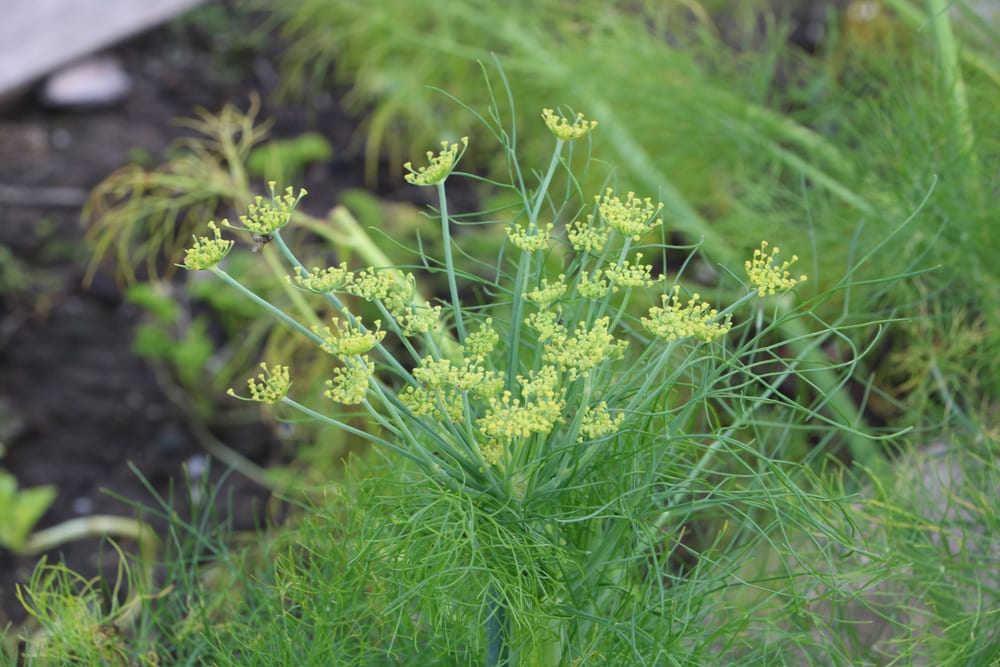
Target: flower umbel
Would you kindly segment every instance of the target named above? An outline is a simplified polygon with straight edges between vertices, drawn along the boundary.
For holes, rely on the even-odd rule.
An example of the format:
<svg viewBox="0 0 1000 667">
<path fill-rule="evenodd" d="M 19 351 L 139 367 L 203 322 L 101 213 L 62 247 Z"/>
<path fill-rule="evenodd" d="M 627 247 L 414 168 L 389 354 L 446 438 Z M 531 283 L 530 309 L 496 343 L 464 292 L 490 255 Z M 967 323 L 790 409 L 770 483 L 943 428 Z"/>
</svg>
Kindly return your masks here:
<svg viewBox="0 0 1000 667">
<path fill-rule="evenodd" d="M 200 270 L 209 269 L 217 265 L 230 251 L 234 245 L 234 241 L 221 239 L 221 231 L 213 220 L 207 224 L 209 228 L 214 234 L 214 239 L 206 236 L 196 237 L 193 246 L 185 250 L 185 256 L 182 266 L 189 270 Z M 222 224 L 226 226 L 228 222 L 224 220 Z"/>
<path fill-rule="evenodd" d="M 552 311 L 542 311 L 529 316 L 524 322 L 537 331 L 539 342 L 544 343 L 542 358 L 567 373 L 567 377 L 571 382 L 579 377 L 587 377 L 591 370 L 607 359 L 621 359 L 629 341 L 616 339 L 609 331 L 610 317 L 603 317 L 595 320 L 592 327 L 588 328 L 586 322 L 579 322 L 572 335 Z"/>
<path fill-rule="evenodd" d="M 267 363 L 263 362 L 259 365 L 263 372 L 257 375 L 257 379 L 251 377 L 247 382 L 250 393 L 250 398 L 246 399 L 237 395 L 231 387 L 226 394 L 237 398 L 272 404 L 280 400 L 286 396 L 291 384 L 288 366 L 275 365 L 273 369 L 268 369 Z"/>
<path fill-rule="evenodd" d="M 582 113 L 577 113 L 572 124 L 563 116 L 554 112 L 550 109 L 543 109 L 542 116 L 546 125 L 555 137 L 561 141 L 571 141 L 583 137 L 597 126 L 597 121 L 586 121 Z"/>
<path fill-rule="evenodd" d="M 324 268 L 314 267 L 310 273 L 299 273 L 293 278 L 294 282 L 304 289 L 318 293 L 345 291 L 352 282 L 354 275 L 347 267 L 346 261 L 337 266 Z"/>
<path fill-rule="evenodd" d="M 357 325 L 349 324 L 342 326 L 338 319 L 333 319 L 335 332 L 328 327 L 324 327 L 322 333 L 316 326 L 312 330 L 323 338 L 322 349 L 331 354 L 340 358 L 366 354 L 374 348 L 385 336 L 386 332 L 381 330 L 381 321 L 375 321 L 375 329 L 364 329 L 358 318 Z"/>
<path fill-rule="evenodd" d="M 654 204 L 650 198 L 638 199 L 633 192 L 628 192 L 624 201 L 613 195 L 613 190 L 609 187 L 603 196 L 596 197 L 600 214 L 610 227 L 617 230 L 625 236 L 637 241 L 641 238 L 641 235 L 663 223 L 659 215 L 663 208 L 663 203 Z"/>
<path fill-rule="evenodd" d="M 639 263 L 644 255 L 637 253 L 635 266 L 626 259 L 621 266 L 615 264 L 604 270 L 604 276 L 614 285 L 629 288 L 636 288 L 649 287 L 664 279 L 664 275 L 656 279 L 651 278 L 652 265 Z"/>
<path fill-rule="evenodd" d="M 351 360 L 343 367 L 333 369 L 333 378 L 325 383 L 329 389 L 323 393 L 328 398 L 335 402 L 347 405 L 359 404 L 364 400 L 369 384 L 374 372 L 374 364 L 365 356 Z"/>
<path fill-rule="evenodd" d="M 587 408 L 583 416 L 578 441 L 582 441 L 586 439 L 595 439 L 616 432 L 625 419 L 625 415 L 620 413 L 614 417 L 610 415 L 606 401 L 602 401 L 593 408 Z"/>
<path fill-rule="evenodd" d="M 779 265 L 778 266 L 776 258 L 781 250 L 776 246 L 768 253 L 768 241 L 762 241 L 760 248 L 754 251 L 753 259 L 745 261 L 745 268 L 751 283 L 757 290 L 760 297 L 774 294 L 779 291 L 784 291 L 790 289 L 799 282 L 807 280 L 807 276 L 803 274 L 797 278 L 793 278 L 787 269 L 799 259 L 797 255 Z"/>
<path fill-rule="evenodd" d="M 652 334 L 669 341 L 687 337 L 694 337 L 708 342 L 727 333 L 731 327 L 729 318 L 721 322 L 717 321 L 718 311 L 711 308 L 707 302 L 699 302 L 699 294 L 693 294 L 686 305 L 682 305 L 678 294 L 680 287 L 675 285 L 672 294 L 664 294 L 662 298 L 663 307 L 654 307 L 649 310 L 649 317 L 640 319 L 644 328 Z"/>
<path fill-rule="evenodd" d="M 551 222 L 543 226 L 534 226 L 531 228 L 526 228 L 519 225 L 512 225 L 507 228 L 507 235 L 511 242 L 521 250 L 529 253 L 545 249 L 548 246 L 549 236 L 554 226 Z"/>
<path fill-rule="evenodd" d="M 436 157 L 430 150 L 426 154 L 429 164 L 414 170 L 411 162 L 407 162 L 402 166 L 411 173 L 404 175 L 405 180 L 411 184 L 421 186 L 435 185 L 444 181 L 451 173 L 464 152 L 468 145 L 468 137 L 462 137 L 462 149 L 460 154 L 458 144 L 449 144 L 445 141 L 441 141 L 442 149 Z"/>
<path fill-rule="evenodd" d="M 268 185 L 270 193 L 270 199 L 268 200 L 261 196 L 255 197 L 254 203 L 249 205 L 247 215 L 240 216 L 240 221 L 245 228 L 257 236 L 267 237 L 287 225 L 295 208 L 301 199 L 308 193 L 301 188 L 296 196 L 292 187 L 287 187 L 283 196 L 276 196 L 274 189 L 276 183 L 272 180 Z"/>
<path fill-rule="evenodd" d="M 541 284 L 536 288 L 526 293 L 524 296 L 526 300 L 536 303 L 545 308 L 564 294 L 567 289 L 566 276 L 561 274 L 555 282 L 549 283 L 548 278 L 542 278 Z"/>
</svg>

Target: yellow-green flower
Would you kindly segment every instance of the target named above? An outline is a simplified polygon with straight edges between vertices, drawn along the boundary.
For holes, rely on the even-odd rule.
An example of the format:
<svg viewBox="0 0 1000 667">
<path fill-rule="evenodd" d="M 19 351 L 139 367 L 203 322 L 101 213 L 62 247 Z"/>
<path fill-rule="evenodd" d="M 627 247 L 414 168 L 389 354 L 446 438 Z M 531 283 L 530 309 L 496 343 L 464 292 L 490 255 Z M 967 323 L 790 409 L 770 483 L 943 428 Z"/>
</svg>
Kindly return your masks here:
<svg viewBox="0 0 1000 667">
<path fill-rule="evenodd" d="M 442 182 L 451 174 L 468 145 L 468 136 L 461 139 L 462 148 L 460 153 L 458 144 L 449 145 L 447 141 L 441 141 L 442 149 L 436 157 L 430 150 L 426 154 L 429 164 L 419 168 L 415 171 L 411 162 L 407 162 L 403 166 L 409 173 L 403 176 L 408 183 L 420 186 L 426 186 L 435 185 Z"/>
<path fill-rule="evenodd" d="M 611 418 L 606 401 L 602 401 L 597 405 L 586 409 L 582 419 L 578 441 L 589 439 L 595 439 L 616 432 L 625 419 L 625 415 L 621 413 Z"/>
<path fill-rule="evenodd" d="M 314 333 L 321 336 L 323 340 L 322 349 L 334 356 L 342 358 L 367 354 L 384 338 L 386 332 L 381 330 L 381 321 L 375 321 L 375 329 L 364 329 L 359 317 L 356 324 L 349 323 L 343 326 L 337 318 L 332 320 L 336 332 L 325 326 L 321 332 L 317 326 L 313 328 Z"/>
<path fill-rule="evenodd" d="M 542 227 L 534 226 L 528 228 L 518 225 L 512 225 L 508 227 L 506 231 L 509 239 L 514 245 L 523 251 L 529 253 L 546 249 L 549 241 L 549 235 L 555 225 L 551 222 Z"/>
<path fill-rule="evenodd" d="M 308 193 L 301 188 L 296 196 L 292 187 L 287 187 L 283 196 L 276 196 L 274 190 L 275 182 L 271 180 L 268 184 L 270 195 L 269 200 L 259 196 L 255 197 L 254 203 L 249 205 L 247 215 L 239 217 L 244 227 L 256 236 L 268 237 L 288 224 L 293 211 L 301 199 Z"/>
<path fill-rule="evenodd" d="M 504 442 L 526 437 L 536 433 L 549 433 L 558 422 L 562 421 L 562 412 L 565 404 L 564 391 L 558 387 L 558 372 L 553 366 L 543 366 L 538 372 L 530 371 L 528 377 L 518 376 L 517 380 L 521 384 L 523 400 L 513 397 L 510 391 L 505 391 L 499 396 L 489 398 L 489 407 L 475 423 L 488 439 Z"/>
<path fill-rule="evenodd" d="M 361 403 L 365 398 L 374 369 L 374 364 L 370 362 L 367 356 L 349 359 L 344 367 L 338 367 L 333 370 L 333 378 L 326 382 L 327 390 L 323 393 L 326 397 L 335 402 L 347 405 L 353 405 Z"/>
<path fill-rule="evenodd" d="M 597 121 L 590 121 L 584 120 L 584 114 L 578 112 L 573 120 L 572 124 L 563 116 L 554 112 L 550 109 L 543 109 L 542 116 L 546 125 L 555 137 L 561 141 L 571 141 L 583 137 L 597 126 Z"/>
<path fill-rule="evenodd" d="M 393 316 L 406 336 L 413 336 L 431 331 L 440 321 L 442 307 L 438 305 L 434 306 L 409 304 L 403 308 L 393 311 Z"/>
<path fill-rule="evenodd" d="M 705 302 L 699 302 L 699 294 L 693 294 L 686 305 L 682 305 L 678 294 L 680 287 L 675 285 L 672 294 L 664 294 L 662 298 L 663 307 L 654 307 L 649 310 L 649 317 L 640 319 L 642 324 L 651 334 L 669 341 L 687 337 L 694 337 L 708 342 L 727 333 L 731 327 L 729 318 L 722 322 L 717 321 L 718 311 Z"/>
<path fill-rule="evenodd" d="M 214 267 L 228 254 L 234 245 L 234 241 L 221 239 L 221 231 L 214 221 L 208 223 L 208 227 L 214 234 L 214 239 L 206 236 L 195 237 L 193 246 L 185 250 L 185 255 L 182 267 L 190 270 L 202 270 Z M 229 223 L 225 220 L 221 223 L 225 226 Z"/>
<path fill-rule="evenodd" d="M 335 267 L 320 268 L 314 267 L 310 273 L 300 273 L 293 278 L 294 282 L 304 289 L 318 293 L 337 292 L 346 291 L 353 280 L 353 274 L 347 267 L 346 261 Z"/>
<path fill-rule="evenodd" d="M 579 322 L 572 336 L 553 312 L 542 311 L 526 317 L 525 322 L 538 332 L 538 341 L 544 344 L 542 356 L 543 360 L 567 372 L 567 378 L 571 381 L 581 376 L 586 377 L 592 369 L 607 359 L 621 359 L 629 341 L 615 339 L 608 331 L 610 317 L 598 318 L 589 329 L 584 321 Z"/>
<path fill-rule="evenodd" d="M 263 372 L 257 375 L 257 379 L 251 377 L 247 382 L 250 393 L 250 399 L 244 399 L 236 394 L 231 388 L 227 391 L 228 395 L 238 398 L 271 404 L 275 403 L 286 396 L 291 384 L 288 366 L 277 365 L 272 369 L 268 369 L 267 364 L 263 362 L 259 365 Z"/>
<path fill-rule="evenodd" d="M 493 322 L 492 318 L 487 318 L 476 331 L 471 332 L 466 338 L 464 345 L 464 354 L 466 358 L 479 362 L 484 361 L 493 350 L 499 341 L 499 335 L 493 327 Z"/>
<path fill-rule="evenodd" d="M 608 241 L 611 229 L 605 225 L 598 225 L 591 214 L 584 219 L 579 219 L 567 226 L 567 238 L 577 252 L 597 255 L 602 252 Z"/>
<path fill-rule="evenodd" d="M 768 253 L 768 241 L 762 241 L 760 248 L 754 251 L 753 259 L 745 261 L 745 268 L 751 283 L 757 290 L 759 296 L 773 295 L 779 291 L 783 291 L 793 288 L 798 282 L 807 280 L 807 275 L 801 275 L 797 278 L 793 278 L 787 269 L 798 260 L 798 255 L 793 255 L 791 259 L 778 265 L 776 258 L 781 250 L 776 246 Z"/>
<path fill-rule="evenodd" d="M 663 276 L 657 279 L 651 278 L 652 265 L 644 265 L 639 263 L 643 257 L 642 253 L 637 253 L 635 266 L 626 259 L 620 266 L 615 264 L 604 270 L 604 275 L 612 284 L 627 288 L 633 288 L 650 287 L 662 280 Z"/>
<path fill-rule="evenodd" d="M 650 198 L 638 199 L 633 192 L 628 192 L 624 201 L 614 195 L 612 189 L 608 188 L 603 196 L 596 197 L 599 212 L 604 221 L 612 228 L 636 241 L 640 240 L 641 235 L 662 224 L 662 219 L 659 215 L 663 208 L 663 203 L 654 204 Z"/>
<path fill-rule="evenodd" d="M 577 285 L 577 293 L 582 297 L 588 299 L 595 299 L 602 298 L 606 294 L 609 287 L 608 281 L 599 275 L 593 278 L 590 275 L 586 270 L 579 273 L 579 281 Z"/>
<path fill-rule="evenodd" d="M 550 284 L 547 278 L 543 278 L 540 285 L 536 288 L 528 292 L 524 295 L 527 300 L 545 307 L 549 305 L 561 296 L 566 291 L 567 287 L 565 280 L 565 275 L 560 275 L 556 281 Z"/>
</svg>

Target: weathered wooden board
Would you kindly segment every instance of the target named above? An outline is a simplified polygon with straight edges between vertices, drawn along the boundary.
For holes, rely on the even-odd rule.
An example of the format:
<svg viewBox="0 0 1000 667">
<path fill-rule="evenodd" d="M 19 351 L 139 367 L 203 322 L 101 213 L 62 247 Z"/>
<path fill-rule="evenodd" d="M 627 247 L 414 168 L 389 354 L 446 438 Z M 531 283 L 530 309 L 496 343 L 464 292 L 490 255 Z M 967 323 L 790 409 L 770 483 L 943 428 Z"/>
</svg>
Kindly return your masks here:
<svg viewBox="0 0 1000 667">
<path fill-rule="evenodd" d="M 49 72 L 76 59 L 106 47 L 165 21 L 204 1 L 200 0 L 0 0 L 0 95 L 30 83 Z"/>
</svg>

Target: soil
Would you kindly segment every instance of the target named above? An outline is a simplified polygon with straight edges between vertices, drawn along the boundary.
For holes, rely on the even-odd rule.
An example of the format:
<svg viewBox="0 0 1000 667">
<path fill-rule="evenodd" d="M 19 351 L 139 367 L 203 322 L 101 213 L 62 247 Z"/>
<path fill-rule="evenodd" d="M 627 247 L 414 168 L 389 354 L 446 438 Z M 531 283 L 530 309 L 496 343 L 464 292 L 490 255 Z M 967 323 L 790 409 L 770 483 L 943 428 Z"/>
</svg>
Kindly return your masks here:
<svg viewBox="0 0 1000 667">
<path fill-rule="evenodd" d="M 82 281 L 91 256 L 83 241 L 80 210 L 88 191 L 141 149 L 155 165 L 180 131 L 171 119 L 190 116 L 195 106 L 218 111 L 227 101 L 246 109 L 250 91 L 257 90 L 268 101 L 277 76 L 268 54 L 254 51 L 241 61 L 239 46 L 219 45 L 219 35 L 187 19 L 137 37 L 111 50 L 132 76 L 133 91 L 115 108 L 86 111 L 46 110 L 30 93 L 0 112 L 0 253 L 0 302 L 0 440 L 7 450 L 0 466 L 14 474 L 20 486 L 53 485 L 59 496 L 38 525 L 39 529 L 77 517 L 101 514 L 135 516 L 135 508 L 117 497 L 156 506 L 131 463 L 158 493 L 167 496 L 172 486 L 182 490 L 185 469 L 196 476 L 207 458 L 190 423 L 168 399 L 149 365 L 129 351 L 140 313 L 124 301 L 111 266 L 101 270 L 88 286 Z M 338 149 L 338 160 L 307 177 L 324 181 L 321 188 L 306 186 L 312 192 L 325 192 L 313 205 L 326 206 L 341 188 L 360 186 L 361 154 L 343 151 L 357 124 L 338 110 L 331 95 L 318 101 L 323 111 L 265 105 L 261 117 L 276 119 L 273 135 L 293 136 L 307 130 L 322 132 Z M 227 476 L 221 493 L 234 530 L 251 529 L 261 521 L 266 491 L 237 474 Z M 38 557 L 19 557 L 0 548 L 0 629 L 24 621 L 24 611 L 14 596 L 15 584 L 27 582 Z M 260 465 L 274 464 L 284 456 L 269 428 L 248 424 L 214 431 L 219 439 Z M 72 543 L 46 555 L 89 577 L 115 564 L 114 551 L 99 538 Z M 175 508 L 183 516 L 190 511 L 185 493 L 177 493 Z M 227 25 L 234 35 L 250 28 L 242 16 Z M 207 473 L 217 480 L 226 467 L 216 462 Z M 278 48 L 273 40 L 264 40 L 271 52 Z"/>
</svg>

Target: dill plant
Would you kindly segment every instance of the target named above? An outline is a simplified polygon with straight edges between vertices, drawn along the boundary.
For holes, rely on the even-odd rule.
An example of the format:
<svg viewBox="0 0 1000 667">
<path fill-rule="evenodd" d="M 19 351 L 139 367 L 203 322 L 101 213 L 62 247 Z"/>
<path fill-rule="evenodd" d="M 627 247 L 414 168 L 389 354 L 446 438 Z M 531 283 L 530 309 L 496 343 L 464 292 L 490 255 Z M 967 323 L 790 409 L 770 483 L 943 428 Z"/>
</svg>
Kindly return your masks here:
<svg viewBox="0 0 1000 667">
<path fill-rule="evenodd" d="M 791 270 L 798 258 L 764 242 L 740 270 L 723 273 L 716 293 L 736 296 L 714 306 L 683 276 L 687 260 L 674 267 L 666 245 L 662 202 L 611 186 L 598 193 L 582 192 L 577 174 L 592 167 L 586 141 L 599 127 L 581 114 L 541 113 L 554 142 L 547 166 L 528 175 L 517 160 L 514 128 L 505 128 L 495 102 L 482 122 L 507 158 L 509 182 L 485 181 L 514 202 L 501 211 L 456 216 L 449 212 L 447 186 L 455 178 L 477 178 L 456 170 L 471 139 L 442 143 L 423 166 L 405 165 L 407 182 L 436 190 L 444 258 L 423 256 L 417 266 L 305 267 L 282 235 L 305 191 L 290 188 L 257 198 L 239 224 L 213 222 L 185 253 L 184 268 L 210 271 L 329 354 L 326 396 L 337 407 L 308 406 L 295 400 L 294 373 L 284 363 L 263 363 L 241 398 L 283 407 L 365 439 L 390 456 L 405 483 L 393 510 L 352 556 L 288 555 L 285 571 L 305 574 L 316 560 L 344 558 L 344 567 L 370 572 L 376 562 L 388 564 L 362 588 L 371 601 L 386 593 L 379 637 L 358 626 L 364 614 L 332 621 L 344 590 L 323 601 L 322 583 L 288 578 L 276 591 L 310 590 L 290 624 L 311 626 L 313 652 L 357 642 L 389 657 L 406 654 L 411 640 L 426 664 L 472 661 L 495 665 L 665 664 L 678 656 L 763 656 L 754 624 L 776 625 L 794 605 L 796 580 L 813 574 L 781 537 L 790 526 L 834 544 L 848 543 L 822 500 L 803 489 L 815 482 L 805 466 L 785 461 L 784 448 L 812 434 L 827 443 L 846 428 L 819 414 L 825 399 L 803 391 L 823 369 L 783 355 L 780 328 L 809 311 L 791 306 L 792 289 L 807 277 Z M 288 281 L 337 312 L 328 326 L 307 326 L 244 286 L 224 269 L 234 242 L 222 236 L 225 229 L 248 234 L 288 262 Z M 780 559 L 782 576 L 766 598 L 781 598 L 766 619 L 729 614 L 733 605 L 721 592 L 740 587 L 740 560 L 765 545 Z M 457 271 L 455 257 L 478 224 L 505 224 L 506 240 L 495 261 L 474 258 L 493 269 L 489 280 Z M 422 298 L 416 269 L 446 274 L 448 295 L 439 302 Z M 348 296 L 370 302 L 380 317 L 366 320 L 346 305 Z M 344 406 L 357 406 L 369 416 L 366 429 L 342 420 Z M 342 553 L 356 536 L 330 537 L 331 551 Z M 394 503 L 369 497 L 367 515 Z M 689 632 L 708 622 L 715 631 Z"/>
</svg>

